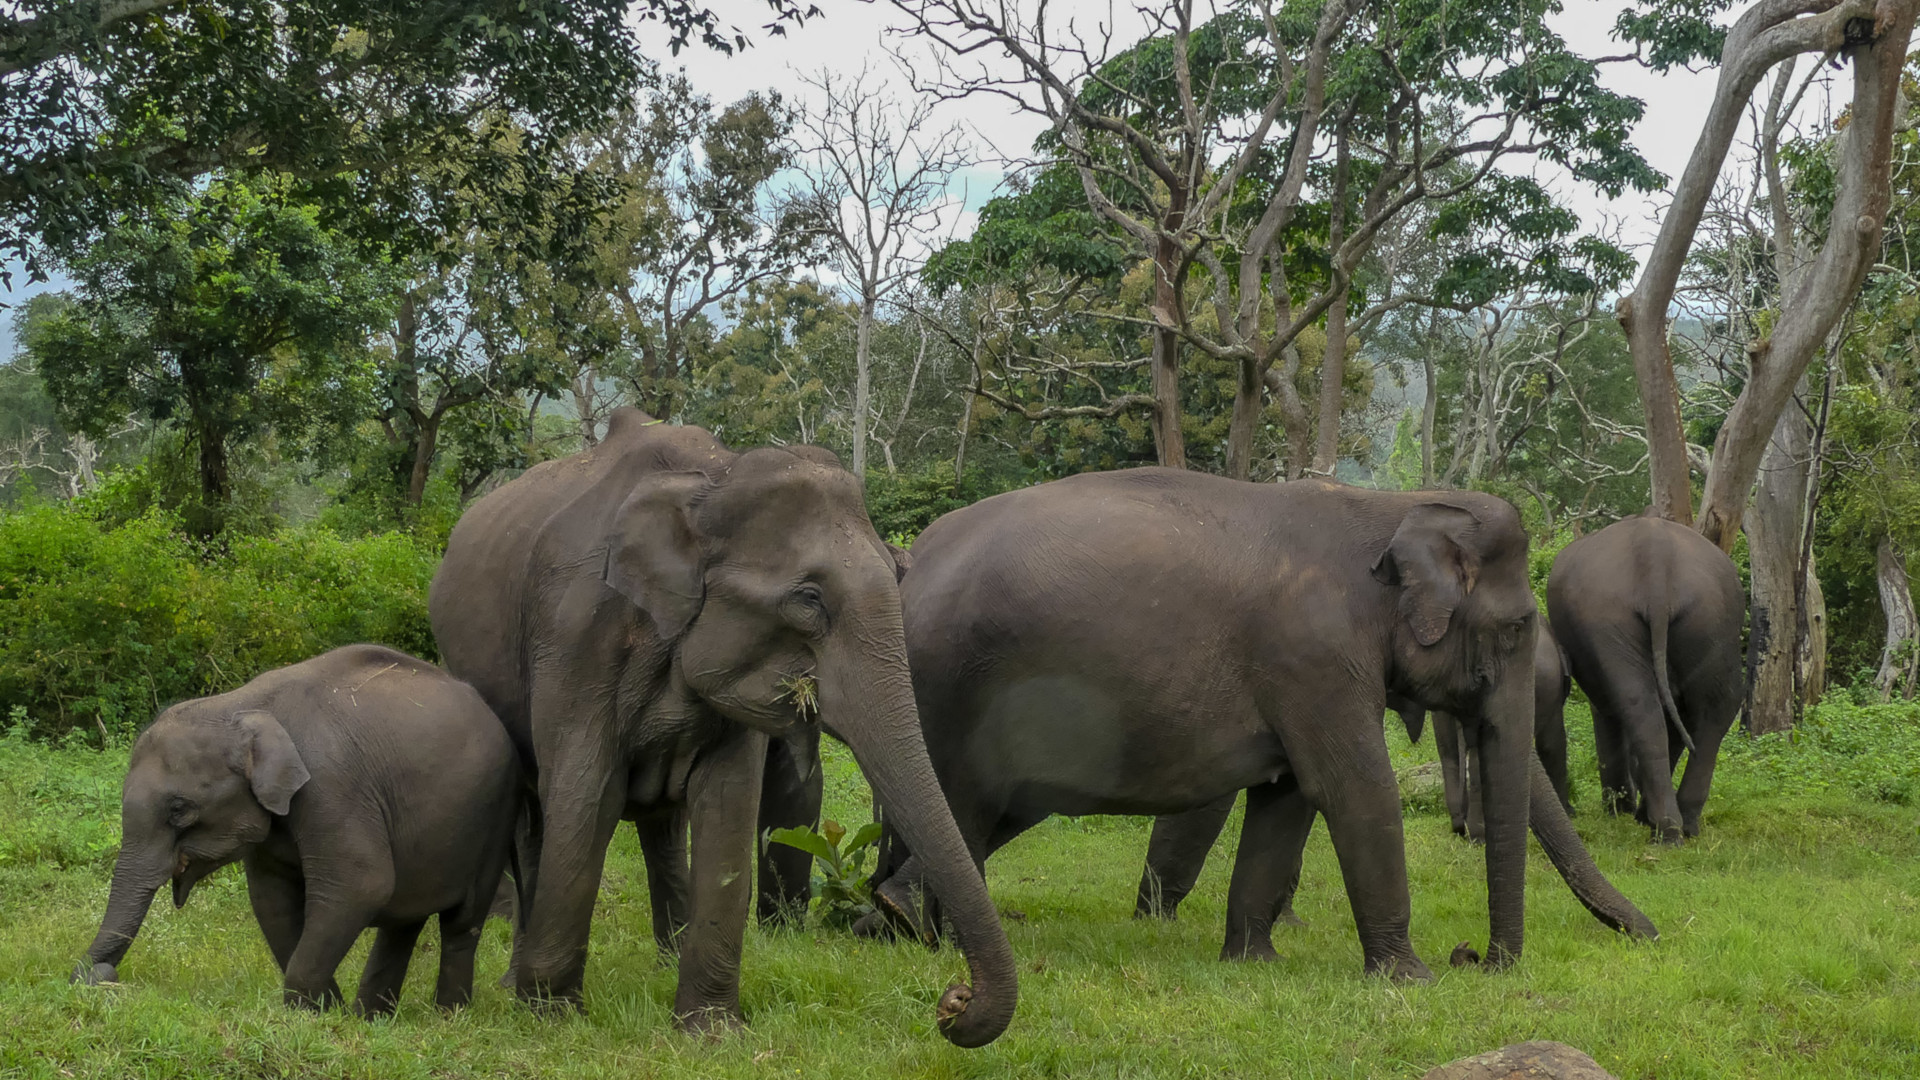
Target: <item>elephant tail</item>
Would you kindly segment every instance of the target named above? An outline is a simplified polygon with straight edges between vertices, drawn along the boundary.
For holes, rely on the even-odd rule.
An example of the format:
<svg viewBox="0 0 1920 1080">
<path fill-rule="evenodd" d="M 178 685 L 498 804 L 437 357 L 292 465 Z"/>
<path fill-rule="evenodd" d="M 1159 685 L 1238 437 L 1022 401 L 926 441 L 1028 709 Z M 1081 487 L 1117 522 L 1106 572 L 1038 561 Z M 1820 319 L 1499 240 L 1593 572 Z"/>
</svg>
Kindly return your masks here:
<svg viewBox="0 0 1920 1080">
<path fill-rule="evenodd" d="M 1695 752 L 1694 743 L 1679 714 L 1671 688 L 1668 667 L 1668 639 L 1671 601 L 1669 593 L 1662 610 L 1651 614 L 1648 619 L 1651 635 L 1652 662 L 1657 694 L 1663 711 L 1669 723 L 1678 734 L 1689 753 Z"/>
</svg>

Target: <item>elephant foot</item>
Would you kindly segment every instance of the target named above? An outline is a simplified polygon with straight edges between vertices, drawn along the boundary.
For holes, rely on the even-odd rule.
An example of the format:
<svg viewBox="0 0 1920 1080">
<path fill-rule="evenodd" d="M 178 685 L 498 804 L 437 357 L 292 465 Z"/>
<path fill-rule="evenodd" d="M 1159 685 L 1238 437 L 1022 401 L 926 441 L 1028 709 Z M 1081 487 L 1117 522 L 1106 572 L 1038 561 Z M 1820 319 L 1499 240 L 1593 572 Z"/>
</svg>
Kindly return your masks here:
<svg viewBox="0 0 1920 1080">
<path fill-rule="evenodd" d="M 1369 959 L 1365 966 L 1366 974 L 1383 974 L 1395 982 L 1430 982 L 1435 978 L 1429 968 L 1410 952 L 1403 956 L 1385 957 L 1377 960 Z"/>
<path fill-rule="evenodd" d="M 922 941 L 930 946 L 937 943 L 937 933 L 932 921 L 926 918 L 926 913 L 917 890 L 904 883 L 896 875 L 873 890 L 875 913 L 887 922 L 892 933 Z"/>
<path fill-rule="evenodd" d="M 1461 967 L 1478 966 L 1482 961 L 1480 953 L 1474 948 L 1470 942 L 1462 941 L 1454 949 L 1449 959 L 1450 966 L 1457 968 Z"/>
<path fill-rule="evenodd" d="M 1170 904 L 1164 902 L 1157 904 L 1142 903 L 1137 905 L 1133 915 L 1134 919 L 1155 919 L 1167 922 L 1177 922 L 1178 900 Z"/>
<path fill-rule="evenodd" d="M 495 984 L 500 988 L 507 990 L 512 990 L 516 988 L 517 984 L 517 977 L 511 967 L 502 974 Z"/>
<path fill-rule="evenodd" d="M 676 1015 L 676 1026 L 688 1034 L 716 1040 L 745 1027 L 744 1019 L 737 1007 L 711 1006 L 691 1010 Z"/>
<path fill-rule="evenodd" d="M 1224 962 L 1276 962 L 1281 958 L 1268 939 L 1242 943 L 1229 943 L 1223 947 L 1219 958 Z"/>
<path fill-rule="evenodd" d="M 516 988 L 517 997 L 535 1014 L 547 1018 L 559 1018 L 584 1012 L 584 1005 L 579 989 L 559 991 L 537 985 L 520 984 Z"/>
<path fill-rule="evenodd" d="M 90 965 L 82 960 L 70 975 L 69 984 L 79 984 L 91 986 L 102 985 L 119 985 L 116 965 L 103 962 L 94 963 Z"/>
<path fill-rule="evenodd" d="M 1274 917 L 1276 924 L 1294 927 L 1305 927 L 1309 925 L 1305 919 L 1299 917 L 1290 904 Z"/>
<path fill-rule="evenodd" d="M 342 1000 L 342 995 L 336 984 L 317 991 L 288 987 L 283 988 L 283 1003 L 286 1007 L 306 1011 L 320 1012 L 338 1006 Z"/>
<path fill-rule="evenodd" d="M 891 940 L 896 936 L 894 927 L 882 912 L 876 909 L 852 923 L 851 930 L 855 937 L 879 940 Z"/>
</svg>

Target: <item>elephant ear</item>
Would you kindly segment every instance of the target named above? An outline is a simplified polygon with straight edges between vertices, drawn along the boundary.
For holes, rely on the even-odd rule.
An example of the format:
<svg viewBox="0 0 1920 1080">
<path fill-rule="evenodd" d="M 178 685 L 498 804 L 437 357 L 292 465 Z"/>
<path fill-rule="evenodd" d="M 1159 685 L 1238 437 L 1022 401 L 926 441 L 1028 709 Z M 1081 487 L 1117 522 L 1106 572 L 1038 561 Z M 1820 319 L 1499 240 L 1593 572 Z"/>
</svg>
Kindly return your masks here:
<svg viewBox="0 0 1920 1080">
<path fill-rule="evenodd" d="M 243 743 L 243 772 L 256 799 L 272 814 L 283 816 L 290 812 L 290 798 L 312 778 L 286 730 L 271 713 L 264 711 L 245 711 L 235 716 Z"/>
<path fill-rule="evenodd" d="M 1477 525 L 1477 519 L 1465 509 L 1432 502 L 1416 506 L 1406 515 L 1388 546 L 1371 567 L 1376 580 L 1401 588 L 1399 611 L 1421 646 L 1432 646 L 1445 635 L 1452 613 L 1463 598 L 1474 591 L 1481 560 L 1463 540 Z"/>
<path fill-rule="evenodd" d="M 653 475 L 637 486 L 615 514 L 607 549 L 604 582 L 645 611 L 663 640 L 676 640 L 695 619 L 704 601 L 704 551 L 694 523 L 694 502 L 710 483 L 706 475 L 698 472 L 673 472 Z"/>
</svg>

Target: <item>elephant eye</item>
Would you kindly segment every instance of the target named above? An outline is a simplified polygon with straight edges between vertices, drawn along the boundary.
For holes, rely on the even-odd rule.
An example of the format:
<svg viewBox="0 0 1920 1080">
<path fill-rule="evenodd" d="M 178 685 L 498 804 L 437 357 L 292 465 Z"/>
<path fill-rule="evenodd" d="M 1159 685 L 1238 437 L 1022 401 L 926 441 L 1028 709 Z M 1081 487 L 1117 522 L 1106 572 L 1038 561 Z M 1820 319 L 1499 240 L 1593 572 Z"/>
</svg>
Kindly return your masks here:
<svg viewBox="0 0 1920 1080">
<path fill-rule="evenodd" d="M 184 796 L 174 795 L 168 801 L 168 825 L 175 829 L 185 829 L 197 822 L 199 808 Z"/>
<path fill-rule="evenodd" d="M 805 583 L 796 588 L 793 595 L 799 602 L 824 613 L 824 600 L 822 592 L 817 585 L 810 583 Z"/>
</svg>

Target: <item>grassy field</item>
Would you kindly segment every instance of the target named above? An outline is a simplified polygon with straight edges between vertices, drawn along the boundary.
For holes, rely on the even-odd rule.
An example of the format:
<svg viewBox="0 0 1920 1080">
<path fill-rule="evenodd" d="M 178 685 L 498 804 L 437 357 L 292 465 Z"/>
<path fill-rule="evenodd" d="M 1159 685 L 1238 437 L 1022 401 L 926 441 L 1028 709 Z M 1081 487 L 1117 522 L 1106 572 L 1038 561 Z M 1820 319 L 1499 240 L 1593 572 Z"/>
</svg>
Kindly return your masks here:
<svg viewBox="0 0 1920 1080">
<path fill-rule="evenodd" d="M 1175 925 L 1129 919 L 1148 827 L 1144 819 L 1055 819 L 1010 846 L 988 868 L 1022 971 L 1020 1010 L 1011 1031 L 986 1050 L 956 1051 L 932 1031 L 934 998 L 964 967 L 959 955 L 811 930 L 750 931 L 742 994 L 750 1028 L 715 1044 L 673 1033 L 667 1016 L 675 973 L 654 957 L 639 853 L 629 831 L 615 842 L 595 923 L 584 1018 L 538 1020 L 492 984 L 506 962 L 506 925 L 488 928 L 475 1007 L 450 1019 L 431 1008 L 431 931 L 398 1016 L 387 1022 L 295 1014 L 281 1008 L 275 971 L 249 911 L 237 867 L 204 882 L 184 911 L 158 902 L 115 988 L 70 988 L 65 976 L 97 928 L 115 843 L 120 754 L 56 749 L 0 738 L 0 1074 L 35 1077 L 1056 1077 L 1416 1077 L 1437 1063 L 1511 1042 L 1543 1037 L 1576 1044 L 1622 1078 L 1920 1076 L 1920 709 L 1827 708 L 1797 741 L 1738 742 L 1724 759 L 1702 839 L 1681 849 L 1650 849 L 1641 828 L 1599 816 L 1585 710 L 1570 708 L 1579 826 L 1605 872 L 1659 924 L 1662 939 L 1640 945 L 1608 933 L 1581 910 L 1536 849 L 1530 871 L 1526 959 L 1503 975 L 1441 968 L 1456 941 L 1486 942 L 1481 854 L 1453 837 L 1435 805 L 1410 806 L 1407 821 L 1416 946 L 1441 975 L 1432 985 L 1408 986 L 1362 976 L 1350 915 L 1323 828 L 1312 842 L 1297 908 L 1310 925 L 1275 934 L 1283 961 L 1259 966 L 1216 962 L 1235 823 Z M 833 757 L 828 813 L 865 821 L 866 793 L 844 752 Z M 1396 759 L 1406 766 L 1432 753 L 1389 728 Z M 362 957 L 358 951 L 341 971 L 350 988 Z"/>
</svg>

